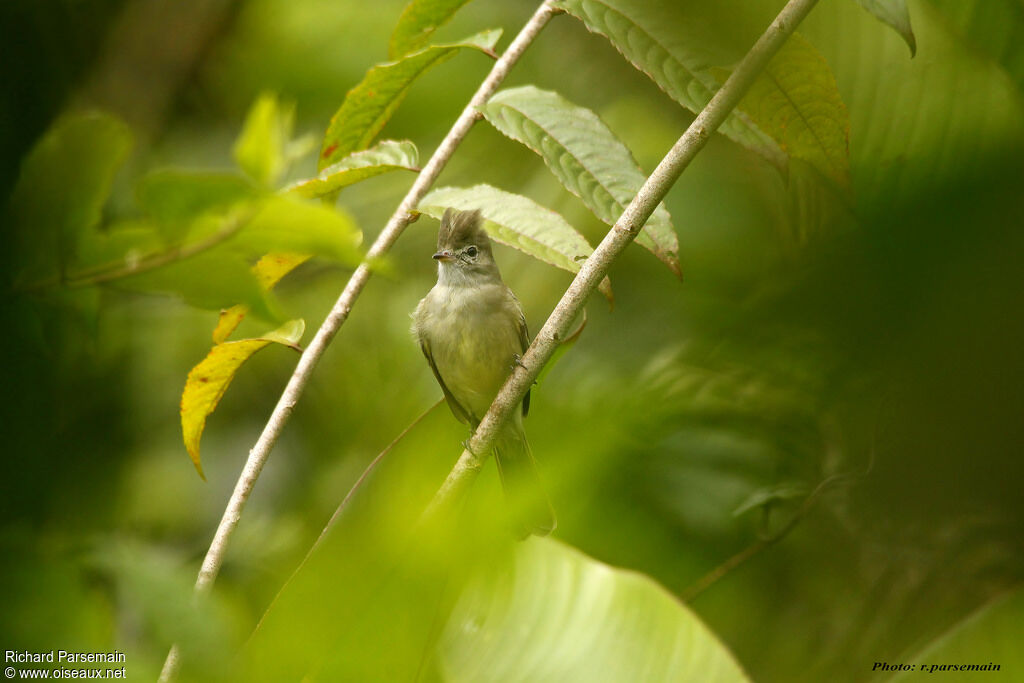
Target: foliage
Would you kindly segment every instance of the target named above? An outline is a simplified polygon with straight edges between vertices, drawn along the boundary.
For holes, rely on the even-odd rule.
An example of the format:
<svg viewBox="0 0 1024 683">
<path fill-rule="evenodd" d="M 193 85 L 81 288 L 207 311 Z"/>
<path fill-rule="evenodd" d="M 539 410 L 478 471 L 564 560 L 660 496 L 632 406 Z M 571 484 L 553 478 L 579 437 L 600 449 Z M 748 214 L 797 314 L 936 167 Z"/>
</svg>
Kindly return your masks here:
<svg viewBox="0 0 1024 683">
<path fill-rule="evenodd" d="M 24 157 L 10 200 L 5 350 L 9 363 L 10 464 L 0 498 L 10 512 L 0 534 L 10 644 L 17 649 L 128 650 L 131 675 L 154 679 L 171 641 L 184 647 L 183 680 L 749 680 L 891 680 L 869 670 L 875 661 L 1001 663 L 1010 668 L 1019 631 L 1022 520 L 1018 501 L 1021 388 L 1020 236 L 1008 228 L 1024 220 L 1018 186 L 1024 129 L 1019 48 L 1024 19 L 1014 2 L 921 2 L 823 2 L 771 63 L 636 240 L 667 267 L 634 250 L 614 266 L 618 308 L 593 307 L 534 396 L 528 429 L 560 517 L 558 540 L 511 541 L 494 468 L 487 468 L 457 516 L 426 523 L 419 519 L 466 435 L 444 410 L 423 411 L 438 394 L 408 335 L 408 313 L 430 285 L 433 226 L 447 207 L 482 210 L 507 279 L 536 325 L 634 195 L 657 159 L 716 92 L 780 3 L 764 1 L 556 0 L 558 15 L 516 66 L 514 81 L 479 109 L 482 122 L 454 155 L 441 184 L 418 203 L 418 221 L 388 255 L 319 368 L 241 520 L 213 597 L 193 611 L 186 591 L 241 462 L 294 364 L 291 352 L 255 352 L 278 344 L 300 351 L 306 323 L 322 319 L 350 271 L 364 260 L 362 228 L 382 225 L 420 167 L 420 152 L 440 140 L 499 49 L 502 32 L 519 24 L 534 4 L 422 0 L 364 8 L 320 0 L 254 0 L 214 37 L 156 137 L 98 110 L 63 113 Z M 307 93 L 338 93 L 338 83 L 355 85 L 327 105 Z M 362 479 L 362 468 L 382 449 L 386 456 Z M 181 433 L 169 428 L 180 396 Z"/>
</svg>

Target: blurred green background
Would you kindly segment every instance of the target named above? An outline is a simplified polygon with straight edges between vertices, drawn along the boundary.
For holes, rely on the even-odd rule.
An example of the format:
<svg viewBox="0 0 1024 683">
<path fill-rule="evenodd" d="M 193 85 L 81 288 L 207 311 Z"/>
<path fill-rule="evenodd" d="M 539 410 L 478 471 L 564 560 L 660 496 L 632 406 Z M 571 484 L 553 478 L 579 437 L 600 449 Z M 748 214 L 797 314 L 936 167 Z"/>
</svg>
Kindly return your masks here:
<svg viewBox="0 0 1024 683">
<path fill-rule="evenodd" d="M 679 235 L 683 283 L 643 250 L 633 247 L 611 270 L 615 311 L 595 298 L 583 337 L 536 389 L 527 429 L 560 516 L 556 536 L 599 560 L 646 573 L 691 604 L 757 681 L 869 681 L 872 662 L 900 660 L 1024 578 L 1024 315 L 1024 55 L 1024 8 L 1015 2 L 909 2 L 919 49 L 913 60 L 899 37 L 849 0 L 820 3 L 800 30 L 827 59 L 850 114 L 851 203 L 840 201 L 794 164 L 789 177 L 725 138 L 714 137 L 665 200 Z M 178 403 L 187 372 L 206 354 L 217 315 L 168 299 L 105 288 L 73 308 L 5 289 L 2 322 L 4 454 L 0 474 L 0 648 L 126 650 L 131 678 L 154 680 L 170 640 L 187 636 L 214 661 L 245 637 L 368 462 L 441 395 L 409 332 L 409 313 L 432 284 L 436 222 L 424 218 L 410 227 L 391 253 L 391 268 L 371 281 L 319 368 L 259 481 L 216 586 L 215 619 L 189 612 L 187 593 L 242 464 L 295 364 L 293 351 L 270 347 L 245 366 L 208 423 L 202 444 L 206 483 L 197 477 L 181 442 Z M 344 95 L 371 65 L 386 59 L 388 37 L 404 3 L 325 0 L 8 0 L 0 10 L 6 80 L 0 122 L 3 194 L 10 193 L 23 155 L 61 112 L 95 106 L 126 119 L 137 142 L 105 213 L 110 220 L 135 213 L 134 180 L 154 167 L 229 168 L 233 141 L 251 102 L 265 90 L 297 103 L 297 130 L 319 137 Z M 568 17 L 557 17 L 515 68 L 505 85 L 538 84 L 598 112 L 649 172 L 692 119 L 602 40 Z M 534 154 L 478 124 L 445 170 L 438 185 L 487 183 L 529 196 L 562 214 L 595 244 L 605 229 L 578 200 L 561 189 Z M 414 140 L 426 159 L 491 66 L 486 57 L 467 52 L 417 81 L 383 136 Z M 721 36 L 717 64 L 731 65 L 783 3 L 729 0 L 708 8 L 682 2 Z M 569 283 L 568 275 L 503 248 L 498 261 L 536 331 Z M 309 263 L 283 281 L 277 290 L 288 313 L 317 326 L 348 278 L 345 269 Z M 396 468 L 425 463 L 422 486 L 435 485 L 461 449 L 462 429 L 443 408 L 433 412 Z M 371 241 L 408 188 L 412 176 L 390 174 L 351 188 L 340 199 Z M 534 9 L 533 2 L 476 0 L 440 31 L 442 40 L 502 26 L 502 49 Z M 726 559 L 783 530 L 796 513 L 797 526 L 696 596 L 692 586 Z M 5 221 L 4 267 L 11 265 L 15 228 Z M 497 478 L 490 467 L 475 486 L 497 497 Z M 291 170 L 296 179 L 315 172 L 312 156 Z"/>
</svg>

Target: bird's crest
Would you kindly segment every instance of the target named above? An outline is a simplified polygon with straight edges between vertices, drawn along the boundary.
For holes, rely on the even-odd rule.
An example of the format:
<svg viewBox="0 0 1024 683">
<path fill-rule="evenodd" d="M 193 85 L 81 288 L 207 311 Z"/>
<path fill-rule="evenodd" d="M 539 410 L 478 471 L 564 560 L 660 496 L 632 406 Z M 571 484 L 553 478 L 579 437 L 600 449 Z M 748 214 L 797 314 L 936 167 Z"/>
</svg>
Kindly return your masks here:
<svg viewBox="0 0 1024 683">
<path fill-rule="evenodd" d="M 479 210 L 463 211 L 447 208 L 442 218 L 438 238 L 438 248 L 456 249 L 468 244 L 474 244 L 480 248 L 489 247 L 489 240 L 482 226 L 483 219 Z"/>
</svg>

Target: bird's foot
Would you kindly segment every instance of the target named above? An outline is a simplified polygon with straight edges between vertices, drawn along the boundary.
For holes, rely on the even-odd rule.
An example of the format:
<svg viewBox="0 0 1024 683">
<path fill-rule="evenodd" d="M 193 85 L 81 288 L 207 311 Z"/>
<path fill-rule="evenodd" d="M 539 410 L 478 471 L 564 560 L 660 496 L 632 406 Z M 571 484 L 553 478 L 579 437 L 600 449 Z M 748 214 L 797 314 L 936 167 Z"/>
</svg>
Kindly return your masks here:
<svg viewBox="0 0 1024 683">
<path fill-rule="evenodd" d="M 517 367 L 527 369 L 525 365 L 522 361 L 522 357 L 517 354 L 513 354 L 513 361 L 511 365 L 511 369 L 513 370 Z"/>
</svg>

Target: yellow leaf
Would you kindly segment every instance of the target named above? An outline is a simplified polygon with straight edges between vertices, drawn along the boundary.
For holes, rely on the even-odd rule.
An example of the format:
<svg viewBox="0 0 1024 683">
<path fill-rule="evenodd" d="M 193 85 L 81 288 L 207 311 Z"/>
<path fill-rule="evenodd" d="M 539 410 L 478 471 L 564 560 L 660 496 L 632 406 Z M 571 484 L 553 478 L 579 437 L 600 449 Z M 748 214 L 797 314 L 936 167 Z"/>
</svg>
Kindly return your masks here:
<svg viewBox="0 0 1024 683">
<path fill-rule="evenodd" d="M 265 255 L 253 266 L 253 270 L 261 286 L 268 291 L 277 284 L 279 280 L 296 267 L 308 260 L 311 256 L 307 254 L 283 253 L 270 253 Z"/>
<path fill-rule="evenodd" d="M 214 344 L 220 344 L 226 341 L 232 332 L 236 329 L 248 312 L 248 306 L 241 304 L 237 304 L 227 309 L 222 309 L 219 315 L 218 322 L 213 332 L 212 336 Z"/>
<path fill-rule="evenodd" d="M 205 479 L 201 466 L 199 445 L 207 417 L 213 412 L 242 364 L 255 353 L 270 343 L 278 343 L 297 349 L 297 343 L 304 331 L 304 323 L 301 319 L 287 322 L 281 327 L 258 338 L 216 344 L 204 359 L 191 370 L 188 376 L 181 400 L 180 409 L 184 443 L 199 475 Z"/>
<path fill-rule="evenodd" d="M 279 280 L 296 267 L 312 257 L 307 254 L 281 253 L 270 253 L 263 256 L 252 268 L 261 288 L 268 291 L 276 285 Z M 214 343 L 219 344 L 224 343 L 249 312 L 248 305 L 238 304 L 226 309 L 222 310 L 212 336 Z"/>
</svg>

